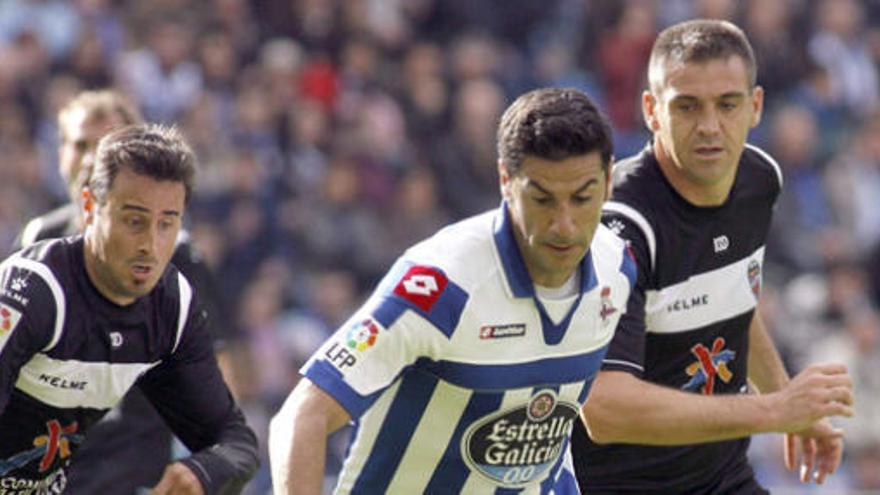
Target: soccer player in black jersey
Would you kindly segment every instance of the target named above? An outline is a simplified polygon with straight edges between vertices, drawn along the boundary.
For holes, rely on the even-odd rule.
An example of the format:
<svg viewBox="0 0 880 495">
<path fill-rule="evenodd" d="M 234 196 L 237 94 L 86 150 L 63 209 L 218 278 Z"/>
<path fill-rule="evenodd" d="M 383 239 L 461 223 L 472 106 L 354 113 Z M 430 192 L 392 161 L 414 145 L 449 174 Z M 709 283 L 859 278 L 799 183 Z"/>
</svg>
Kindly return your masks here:
<svg viewBox="0 0 880 495">
<path fill-rule="evenodd" d="M 765 152 L 746 144 L 747 132 L 760 121 L 764 92 L 756 83 L 754 54 L 742 31 L 726 21 L 695 20 L 672 26 L 658 35 L 649 61 L 649 88 L 642 96 L 643 113 L 654 138 L 644 151 L 615 165 L 612 198 L 604 207 L 603 222 L 628 241 L 639 266 L 636 287 L 582 413 L 590 439 L 581 425 L 574 435 L 572 448 L 580 486 L 585 493 L 764 494 L 745 458 L 750 434 L 771 431 L 786 432 L 785 464 L 791 469 L 801 458 L 801 480 L 821 482 L 840 465 L 843 446 L 840 434 L 824 418 L 834 415 L 852 416 L 852 382 L 843 365 L 813 365 L 790 380 L 756 310 L 760 292 L 765 238 L 783 177 L 777 164 Z M 761 394 L 748 394 L 750 382 Z"/>
<path fill-rule="evenodd" d="M 91 426 L 119 401 L 130 387 L 137 386 L 193 454 L 168 466 L 152 493 L 226 493 L 238 491 L 257 468 L 257 441 L 232 398 L 217 367 L 200 300 L 187 278 L 169 263 L 175 247 L 185 204 L 191 190 L 195 166 L 193 153 L 175 130 L 156 126 L 139 125 L 122 128 L 101 139 L 81 203 L 85 234 L 60 239 L 41 241 L 11 256 L 0 265 L 0 489 L 16 493 L 62 493 L 67 483 L 67 467 Z"/>
<path fill-rule="evenodd" d="M 172 434 L 162 419 L 136 387 L 130 391 L 118 406 L 93 428 L 69 468 L 66 493 L 73 495 L 90 495 L 96 493 L 134 494 L 140 488 L 155 485 L 172 456 Z M 114 129 L 142 122 L 142 118 L 134 105 L 117 92 L 109 90 L 91 90 L 79 93 L 62 107 L 58 116 L 60 140 L 58 154 L 60 175 L 67 185 L 70 202 L 29 221 L 17 241 L 16 250 L 42 240 L 74 235 L 82 231 L 81 190 L 91 171 L 90 157 L 94 152 L 101 137 Z M 209 328 L 214 339 L 215 351 L 225 378 L 230 373 L 223 345 L 234 338 L 229 325 L 215 325 L 211 322 L 225 321 L 210 271 L 189 241 L 188 233 L 181 229 L 171 261 L 194 286 L 209 316 Z M 97 469 L 110 454 L 114 460 L 112 466 Z"/>
</svg>

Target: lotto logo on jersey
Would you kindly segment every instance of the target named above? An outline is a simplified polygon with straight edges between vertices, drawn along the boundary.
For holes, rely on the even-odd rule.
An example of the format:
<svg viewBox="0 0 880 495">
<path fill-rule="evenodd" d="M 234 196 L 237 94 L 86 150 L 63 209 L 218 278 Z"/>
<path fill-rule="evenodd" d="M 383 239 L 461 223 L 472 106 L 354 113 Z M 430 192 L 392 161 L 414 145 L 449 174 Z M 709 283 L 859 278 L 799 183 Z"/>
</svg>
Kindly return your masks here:
<svg viewBox="0 0 880 495">
<path fill-rule="evenodd" d="M 378 336 L 378 327 L 371 318 L 367 318 L 353 325 L 347 332 L 346 343 L 349 348 L 360 351 L 364 351 L 374 345 Z"/>
<path fill-rule="evenodd" d="M 21 313 L 14 308 L 3 303 L 0 303 L 0 338 L 2 338 L 9 334 L 17 325 L 21 317 Z"/>
<path fill-rule="evenodd" d="M 566 440 L 569 436 L 578 417 L 578 406 L 559 401 L 555 391 L 547 389 L 536 392 L 527 403 L 518 407 L 486 416 L 470 426 L 463 436 L 462 454 L 469 467 L 499 486 L 510 488 L 523 488 L 544 478 L 563 453 Z"/>
<path fill-rule="evenodd" d="M 406 273 L 394 289 L 394 294 L 408 301 L 426 313 L 430 312 L 433 306 L 438 300 L 446 287 L 448 280 L 444 274 L 438 270 L 430 267 L 413 265 Z"/>
</svg>

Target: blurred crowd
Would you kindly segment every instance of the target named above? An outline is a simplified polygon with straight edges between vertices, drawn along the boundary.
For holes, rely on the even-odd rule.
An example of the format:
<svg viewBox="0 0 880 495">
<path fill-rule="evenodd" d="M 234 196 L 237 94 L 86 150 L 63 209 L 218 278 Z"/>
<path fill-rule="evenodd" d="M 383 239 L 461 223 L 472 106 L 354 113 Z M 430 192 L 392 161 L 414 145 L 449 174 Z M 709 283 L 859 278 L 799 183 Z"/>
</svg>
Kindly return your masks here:
<svg viewBox="0 0 880 495">
<path fill-rule="evenodd" d="M 845 467 L 828 481 L 837 493 L 880 490 L 880 99 L 880 0 L 150 0 L 0 0 L 0 255 L 5 257 L 26 220 L 68 200 L 57 170 L 57 110 L 81 89 L 114 88 L 131 97 L 149 121 L 178 124 L 195 148 L 202 173 L 186 220 L 194 242 L 215 273 L 227 313 L 219 323 L 234 327 L 232 388 L 265 445 L 266 423 L 295 384 L 299 366 L 324 338 L 346 319 L 403 249 L 448 223 L 499 204 L 494 133 L 501 111 L 519 93 L 540 86 L 578 87 L 595 98 L 614 124 L 617 158 L 639 151 L 648 138 L 639 106 L 647 59 L 655 34 L 669 24 L 691 17 L 729 18 L 745 29 L 757 53 L 759 82 L 767 91 L 765 116 L 749 140 L 774 155 L 784 170 L 785 182 L 767 252 L 762 309 L 791 373 L 814 361 L 844 361 L 856 379 L 857 418 L 845 421 L 847 447 Z M 780 437 L 756 437 L 752 454 L 760 479 L 779 493 L 802 493 L 791 474 L 783 473 Z M 266 464 L 248 493 L 267 494 L 270 488 Z"/>
</svg>

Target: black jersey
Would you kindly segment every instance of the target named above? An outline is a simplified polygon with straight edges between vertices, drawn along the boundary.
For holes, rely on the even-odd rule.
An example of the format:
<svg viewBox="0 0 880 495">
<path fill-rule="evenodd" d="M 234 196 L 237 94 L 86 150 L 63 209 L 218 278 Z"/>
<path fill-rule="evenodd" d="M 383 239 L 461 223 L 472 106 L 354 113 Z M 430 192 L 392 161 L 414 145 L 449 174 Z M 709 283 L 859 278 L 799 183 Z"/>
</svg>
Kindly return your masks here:
<svg viewBox="0 0 880 495">
<path fill-rule="evenodd" d="M 781 190 L 782 174 L 776 162 L 760 149 L 747 145 L 742 155 L 733 187 L 725 203 L 717 207 L 696 207 L 679 195 L 665 178 L 650 148 L 614 166 L 613 192 L 603 211 L 603 222 L 628 241 L 637 260 L 638 278 L 627 313 L 622 317 L 602 369 L 629 372 L 646 381 L 694 393 L 707 394 L 734 394 L 747 392 L 748 331 L 761 288 L 764 246 L 775 202 Z M 685 446 L 665 447 L 615 444 L 598 445 L 589 440 L 582 425 L 578 424 L 572 444 L 576 469 L 581 487 L 587 493 L 719 493 L 754 476 L 746 460 L 749 438 Z"/>
<path fill-rule="evenodd" d="M 153 290 L 130 305 L 121 308 L 103 297 L 92 284 L 85 270 L 83 237 L 77 236 L 37 243 L 5 260 L 0 267 L 0 488 L 10 493 L 60 493 L 66 483 L 66 466 L 83 441 L 87 430 L 118 402 L 133 385 L 137 385 L 176 434 L 195 453 L 183 461 L 197 475 L 209 494 L 246 481 L 256 468 L 256 440 L 222 380 L 205 325 L 205 317 L 186 278 L 171 264 Z"/>
<path fill-rule="evenodd" d="M 135 494 L 141 488 L 154 486 L 159 480 L 165 468 L 172 458 L 172 433 L 168 427 L 137 386 L 129 391 L 121 403 L 93 428 L 66 472 L 68 478 L 67 495 L 89 495 L 99 493 Z M 190 242 L 188 233 L 182 229 L 171 262 L 189 280 L 199 297 L 202 307 L 207 310 L 209 317 L 208 327 L 217 349 L 236 338 L 234 325 L 219 325 L 212 322 L 227 321 L 224 315 L 225 310 L 209 270 Z M 77 207 L 74 203 L 68 203 L 28 222 L 16 242 L 16 250 L 43 240 L 75 235 L 80 232 Z M 105 459 L 111 457 L 115 460 L 111 466 L 106 466 Z"/>
</svg>

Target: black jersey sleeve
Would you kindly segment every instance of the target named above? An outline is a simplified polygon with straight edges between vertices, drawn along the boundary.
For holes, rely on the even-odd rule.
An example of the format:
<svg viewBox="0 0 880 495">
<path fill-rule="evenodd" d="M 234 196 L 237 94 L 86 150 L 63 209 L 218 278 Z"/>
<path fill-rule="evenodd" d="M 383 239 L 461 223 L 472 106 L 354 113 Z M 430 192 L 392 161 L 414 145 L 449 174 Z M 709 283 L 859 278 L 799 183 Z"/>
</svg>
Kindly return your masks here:
<svg viewBox="0 0 880 495">
<path fill-rule="evenodd" d="M 216 362 L 206 322 L 206 313 L 194 300 L 174 352 L 161 364 L 146 374 L 139 382 L 139 386 L 172 430 L 194 454 L 183 461 L 199 478 L 207 494 L 238 493 L 258 467 L 257 441 L 254 433 L 246 424 L 243 414 L 236 404 L 223 380 Z"/>
<path fill-rule="evenodd" d="M 626 241 L 630 253 L 635 260 L 637 276 L 635 284 L 630 293 L 626 312 L 621 316 L 602 366 L 602 370 L 626 371 L 641 378 L 644 368 L 645 330 L 645 293 L 650 273 L 650 252 L 645 237 L 637 225 L 624 215 L 606 210 L 603 214 L 602 222 Z"/>
<path fill-rule="evenodd" d="M 43 277 L 50 277 L 54 282 L 54 277 L 46 266 L 35 262 L 14 256 L 0 264 L 0 416 L 5 409 L 21 368 L 29 361 L 34 354 L 51 346 L 60 334 L 60 326 L 56 324 L 59 303 L 55 298 L 60 295 L 60 289 L 54 293 L 50 287 L 51 281 Z"/>
</svg>

